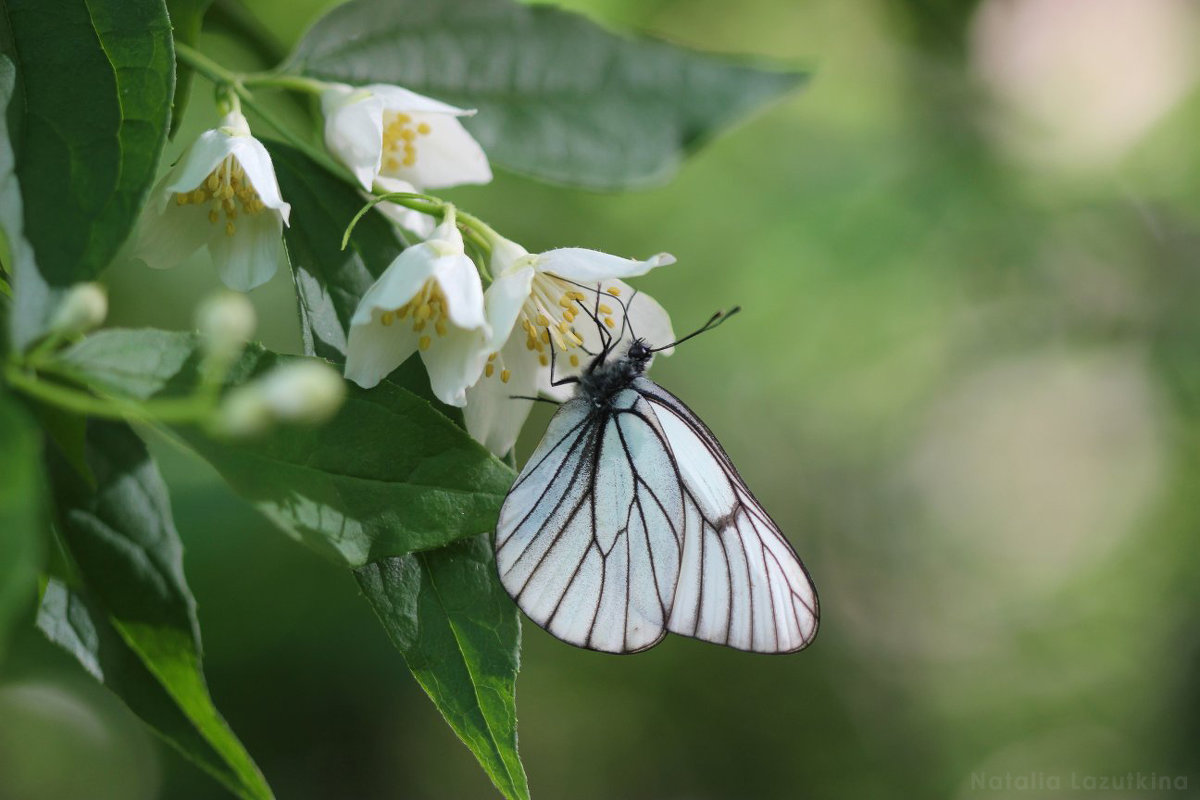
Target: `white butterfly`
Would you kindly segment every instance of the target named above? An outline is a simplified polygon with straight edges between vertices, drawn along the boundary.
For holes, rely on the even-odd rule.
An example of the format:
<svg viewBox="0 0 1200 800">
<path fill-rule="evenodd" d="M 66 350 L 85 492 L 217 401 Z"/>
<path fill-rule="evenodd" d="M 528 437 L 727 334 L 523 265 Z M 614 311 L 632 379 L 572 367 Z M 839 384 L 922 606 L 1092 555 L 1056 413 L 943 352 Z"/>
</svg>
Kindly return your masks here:
<svg viewBox="0 0 1200 800">
<path fill-rule="evenodd" d="M 581 647 L 613 653 L 631 653 L 651 648 L 671 632 L 748 651 L 779 653 L 799 651 L 812 641 L 818 628 L 818 601 L 814 586 L 794 550 L 747 487 L 710 430 L 685 404 L 642 374 L 656 349 L 635 338 L 624 356 L 607 361 L 615 338 L 607 335 L 603 350 L 580 376 L 578 393 L 559 408 L 542 440 L 505 498 L 495 536 L 496 561 L 502 583 L 527 616 L 558 638 Z M 717 314 L 691 338 L 730 316 Z"/>
</svg>

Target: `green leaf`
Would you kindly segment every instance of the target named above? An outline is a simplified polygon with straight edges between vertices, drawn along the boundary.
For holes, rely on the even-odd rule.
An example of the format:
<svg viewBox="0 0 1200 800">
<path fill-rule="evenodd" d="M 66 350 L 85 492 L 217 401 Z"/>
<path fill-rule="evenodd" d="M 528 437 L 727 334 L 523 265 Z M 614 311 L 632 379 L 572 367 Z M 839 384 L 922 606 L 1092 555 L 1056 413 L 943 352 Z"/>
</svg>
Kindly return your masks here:
<svg viewBox="0 0 1200 800">
<path fill-rule="evenodd" d="M 525 774 L 517 750 L 515 683 L 519 666 L 520 628 L 517 609 L 497 579 L 489 536 L 483 535 L 437 550 L 378 562 L 355 570 L 360 587 L 414 676 L 505 797 L 514 800 L 530 797 Z"/>
<path fill-rule="evenodd" d="M 392 83 L 480 112 L 464 122 L 494 161 L 509 168 L 545 180 L 600 189 L 618 189 L 660 182 L 670 177 L 689 150 L 748 113 L 802 84 L 807 73 L 765 68 L 747 61 L 698 52 L 657 40 L 615 35 L 580 16 L 545 5 L 529 5 L 503 0 L 357 0 L 335 8 L 309 30 L 289 60 L 288 69 L 314 77 L 356 84 Z"/>
<path fill-rule="evenodd" d="M 89 383 L 106 391 L 144 401 L 156 395 L 184 394 L 196 384 L 201 357 L 196 336 L 190 333 L 152 329 L 106 329 L 86 337 L 60 354 L 61 361 Z"/>
<path fill-rule="evenodd" d="M 320 427 L 284 426 L 250 441 L 217 440 L 195 427 L 179 427 L 175 432 L 216 468 L 235 491 L 247 499 L 288 534 L 335 561 L 355 567 L 381 558 L 439 547 L 453 541 L 492 529 L 514 472 L 419 396 L 387 380 L 369 391 L 349 385 L 346 402 L 334 418 Z M 63 358 L 77 378 L 106 391 L 139 398 L 177 395 L 196 385 L 197 343 L 191 334 L 113 329 L 94 334 L 65 353 Z M 287 359 L 251 345 L 230 376 L 230 384 L 242 384 Z"/>
<path fill-rule="evenodd" d="M 50 289 L 42 278 L 35 261 L 33 250 L 24 234 L 23 204 L 12 142 L 9 135 L 11 115 L 7 113 L 17 92 L 17 77 L 15 67 L 7 57 L 0 55 L 0 107 L 5 113 L 5 125 L 0 125 L 0 225 L 6 244 L 6 266 L 14 286 L 11 316 L 5 322 L 5 329 L 0 338 L 5 343 L 4 352 L 10 345 L 15 349 L 22 349 L 42 332 L 43 321 L 57 304 L 59 291 Z M 0 35 L 7 31 L 4 17 L 0 14 Z"/>
<path fill-rule="evenodd" d="M 16 168 L 24 209 L 24 230 L 46 283 L 55 288 L 94 277 L 109 263 L 132 229 L 153 180 L 166 135 L 175 73 L 170 26 L 163 0 L 6 0 L 5 18 L 10 34 L 11 57 L 24 88 L 24 104 L 16 109 Z M 24 291 L 18 275 L 16 291 Z"/>
<path fill-rule="evenodd" d="M 87 418 L 48 403 L 27 399 L 27 405 L 39 424 L 47 440 L 58 449 L 59 453 L 91 487 L 95 489 L 95 479 L 86 458 L 86 444 Z"/>
<path fill-rule="evenodd" d="M 291 205 L 292 223 L 284 232 L 298 297 L 302 335 L 306 353 L 339 362 L 344 361 L 346 334 L 352 316 L 362 295 L 405 247 L 393 228 L 378 212 L 367 213 L 357 224 L 345 249 L 340 247 L 344 232 L 354 216 L 366 204 L 363 196 L 354 188 L 317 167 L 302 153 L 284 144 L 266 141 L 274 163 L 281 191 Z"/>
<path fill-rule="evenodd" d="M 43 484 L 40 463 L 40 441 L 35 424 L 13 399 L 0 391 L 0 656 L 3 655 L 9 630 L 22 611 L 35 600 L 37 589 L 37 578 L 41 553 Z"/>
<path fill-rule="evenodd" d="M 173 33 L 174 41 L 194 46 L 199 38 L 203 20 L 212 0 L 166 0 L 166 5 Z M 179 128 L 190 93 L 193 71 L 185 65 L 177 64 L 176 79 L 171 107 L 171 119 L 169 135 L 173 139 Z"/>
<path fill-rule="evenodd" d="M 111 688 L 160 735 L 239 796 L 254 799 L 272 796 L 260 772 L 214 706 L 202 674 L 199 630 L 194 601 L 183 574 L 182 547 L 172 519 L 165 485 L 142 441 L 126 424 L 89 420 L 87 430 L 87 459 L 96 481 L 93 489 L 55 450 L 48 451 L 47 460 L 55 500 L 58 532 L 85 591 L 83 600 L 73 600 L 65 586 L 50 583 L 44 596 L 38 623 L 51 639 L 73 653 L 86 669 Z"/>
</svg>

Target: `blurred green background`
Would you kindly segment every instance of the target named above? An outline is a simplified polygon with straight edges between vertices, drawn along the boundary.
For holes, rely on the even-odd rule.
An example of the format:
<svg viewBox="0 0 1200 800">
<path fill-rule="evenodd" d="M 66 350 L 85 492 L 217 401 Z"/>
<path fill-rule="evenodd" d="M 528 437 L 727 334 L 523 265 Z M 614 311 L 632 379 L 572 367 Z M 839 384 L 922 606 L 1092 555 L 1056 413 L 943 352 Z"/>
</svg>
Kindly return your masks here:
<svg viewBox="0 0 1200 800">
<path fill-rule="evenodd" d="M 752 53 L 816 67 L 811 87 L 731 131 L 694 157 L 668 187 L 613 197 L 549 188 L 501 173 L 491 185 L 446 194 L 531 250 L 575 244 L 633 256 L 668 250 L 680 261 L 640 281 L 687 331 L 719 308 L 741 303 L 742 316 L 655 364 L 654 376 L 704 416 L 807 563 L 821 593 L 823 620 L 817 643 L 799 656 L 759 657 L 672 637 L 647 654 L 617 658 L 570 648 L 527 623 L 518 693 L 522 751 L 535 798 L 903 798 L 1185 796 L 1200 788 L 1200 536 L 1200 51 L 1200 6 L 1189 0 L 804 0 L 571 0 L 567 5 L 613 27 L 645 31 L 708 50 Z M 215 698 L 283 800 L 302 798 L 488 798 L 495 792 L 407 673 L 349 576 L 277 534 L 194 457 L 160 446 L 204 633 L 207 675 Z M 176 756 L 62 655 L 28 632 L 0 672 L 0 799 L 222 798 L 219 787 Z M 186 328 L 196 297 L 218 284 L 203 256 L 170 274 L 123 267 L 109 272 L 114 324 Z M 298 350 L 291 282 L 283 275 L 253 295 L 269 347 Z M 249 6 L 283 42 L 293 41 L 328 2 L 258 0 Z M 1090 792 L 1088 780 L 1131 773 L 1187 781 L 1187 790 Z M 168 155 L 213 121 L 209 86 L 197 80 L 186 126 Z M 213 25 L 201 46 L 235 65 L 264 66 Z M 538 409 L 519 451 L 528 454 L 549 416 Z"/>
</svg>

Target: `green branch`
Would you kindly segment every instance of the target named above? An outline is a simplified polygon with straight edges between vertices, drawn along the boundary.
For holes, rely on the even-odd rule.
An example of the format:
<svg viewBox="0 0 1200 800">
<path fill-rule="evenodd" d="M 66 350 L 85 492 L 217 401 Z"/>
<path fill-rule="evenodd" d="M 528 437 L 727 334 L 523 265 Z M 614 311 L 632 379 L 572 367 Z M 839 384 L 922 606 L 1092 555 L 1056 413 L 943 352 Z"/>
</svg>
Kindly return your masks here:
<svg viewBox="0 0 1200 800">
<path fill-rule="evenodd" d="M 115 398 L 103 398 L 58 384 L 42 381 L 35 375 L 10 364 L 5 367 L 5 378 L 11 386 L 30 396 L 67 410 L 89 416 L 111 419 L 140 419 L 167 422 L 193 422 L 201 420 L 210 413 L 211 408 L 208 402 L 199 402 L 193 397 L 152 401 L 141 403 Z"/>
</svg>

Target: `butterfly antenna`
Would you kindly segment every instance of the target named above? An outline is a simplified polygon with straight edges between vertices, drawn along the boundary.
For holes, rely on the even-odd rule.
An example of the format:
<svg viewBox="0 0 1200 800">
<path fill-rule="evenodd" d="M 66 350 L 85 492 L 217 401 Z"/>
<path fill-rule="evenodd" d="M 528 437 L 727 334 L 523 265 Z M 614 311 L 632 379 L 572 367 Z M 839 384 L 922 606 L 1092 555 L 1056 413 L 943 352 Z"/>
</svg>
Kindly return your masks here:
<svg viewBox="0 0 1200 800">
<path fill-rule="evenodd" d="M 713 330 L 741 310 L 739 306 L 735 306 L 726 312 L 722 311 L 717 312 L 699 329 L 669 344 L 654 348 L 650 348 L 650 352 L 657 352 L 674 347 L 703 333 Z"/>
</svg>

